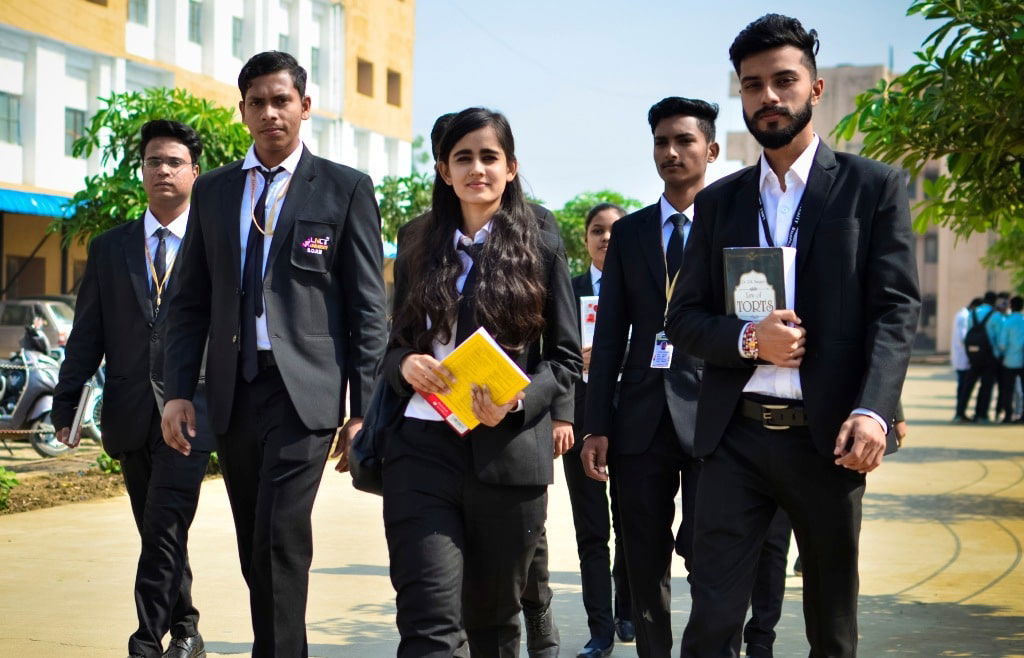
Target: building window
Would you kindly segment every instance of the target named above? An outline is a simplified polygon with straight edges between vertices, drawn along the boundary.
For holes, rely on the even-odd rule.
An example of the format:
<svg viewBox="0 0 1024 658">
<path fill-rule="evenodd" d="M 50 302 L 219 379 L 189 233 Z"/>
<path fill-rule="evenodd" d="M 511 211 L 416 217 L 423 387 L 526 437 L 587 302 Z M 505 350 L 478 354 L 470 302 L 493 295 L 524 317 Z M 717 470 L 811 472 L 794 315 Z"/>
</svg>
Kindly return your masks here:
<svg viewBox="0 0 1024 658">
<path fill-rule="evenodd" d="M 20 121 L 20 96 L 14 95 L 4 92 L 0 92 L 0 141 L 15 144 L 21 144 Z"/>
<path fill-rule="evenodd" d="M 401 73 L 389 69 L 387 72 L 387 103 L 396 106 L 401 106 Z"/>
<path fill-rule="evenodd" d="M 282 52 L 289 53 L 290 51 L 289 36 L 286 34 L 279 34 L 278 45 L 278 50 Z"/>
<path fill-rule="evenodd" d="M 85 111 L 71 108 L 65 108 L 65 156 L 73 156 L 73 150 L 74 142 L 83 135 L 84 131 L 85 117 Z"/>
<path fill-rule="evenodd" d="M 938 236 L 935 234 L 926 234 L 924 237 L 924 262 L 928 264 L 934 264 L 938 262 Z"/>
<path fill-rule="evenodd" d="M 313 83 L 320 85 L 321 81 L 320 48 L 316 47 L 311 47 L 310 60 L 310 78 Z"/>
<path fill-rule="evenodd" d="M 373 95 L 373 64 L 365 60 L 357 59 L 357 89 L 358 93 L 372 97 Z"/>
<path fill-rule="evenodd" d="M 202 20 L 202 4 L 201 0 L 189 0 L 189 8 L 188 37 L 189 41 L 197 44 L 201 44 Z"/>
<path fill-rule="evenodd" d="M 148 16 L 149 0 L 129 0 L 128 5 L 128 20 L 133 23 L 140 25 L 148 25 Z"/>
<path fill-rule="evenodd" d="M 939 175 L 938 169 L 934 167 L 929 167 L 925 169 L 924 176 L 925 180 L 934 183 L 938 179 Z M 932 198 L 931 195 L 925 192 L 925 199 L 927 200 Z"/>
<path fill-rule="evenodd" d="M 243 59 L 243 30 L 244 26 L 243 19 L 239 17 L 232 17 L 232 55 L 239 59 Z"/>
</svg>

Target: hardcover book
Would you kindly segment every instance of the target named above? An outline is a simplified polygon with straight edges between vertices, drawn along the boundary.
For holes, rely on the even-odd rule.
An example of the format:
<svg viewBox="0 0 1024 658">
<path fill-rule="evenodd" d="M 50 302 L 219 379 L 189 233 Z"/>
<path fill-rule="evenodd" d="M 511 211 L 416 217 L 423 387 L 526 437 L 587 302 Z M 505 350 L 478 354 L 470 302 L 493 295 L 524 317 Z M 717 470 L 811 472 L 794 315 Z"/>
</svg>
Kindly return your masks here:
<svg viewBox="0 0 1024 658">
<path fill-rule="evenodd" d="M 743 247 L 739 248 L 724 248 L 723 254 L 726 314 L 751 322 L 758 322 L 776 309 L 794 308 L 796 248 L 790 247 Z"/>
<path fill-rule="evenodd" d="M 506 404 L 529 384 L 530 379 L 482 326 L 467 338 L 441 362 L 451 373 L 455 380 L 450 386 L 451 390 L 446 394 L 419 393 L 458 434 L 462 437 L 481 423 L 472 411 L 472 384 L 487 385 L 493 400 L 497 404 Z"/>
</svg>

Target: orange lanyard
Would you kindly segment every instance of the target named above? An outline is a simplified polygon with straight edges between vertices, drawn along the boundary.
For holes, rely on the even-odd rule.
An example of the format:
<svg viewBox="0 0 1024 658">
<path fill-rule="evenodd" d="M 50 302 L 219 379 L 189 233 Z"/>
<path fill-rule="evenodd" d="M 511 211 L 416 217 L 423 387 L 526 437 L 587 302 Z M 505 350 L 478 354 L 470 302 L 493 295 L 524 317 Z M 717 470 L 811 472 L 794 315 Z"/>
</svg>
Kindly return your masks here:
<svg viewBox="0 0 1024 658">
<path fill-rule="evenodd" d="M 162 294 L 173 269 L 176 259 L 172 261 L 170 265 L 166 270 L 163 279 L 159 280 L 156 272 L 154 260 L 149 247 L 147 238 L 144 243 L 147 262 L 156 293 L 156 306 L 158 310 L 162 300 Z"/>
<path fill-rule="evenodd" d="M 250 169 L 250 217 L 252 222 L 259 231 L 265 236 L 273 236 L 273 228 L 277 217 L 279 217 L 278 207 L 286 194 L 291 182 L 291 176 L 288 180 L 280 192 L 276 197 L 270 210 L 266 215 L 265 229 L 260 226 L 255 217 L 256 189 L 256 166 Z"/>
</svg>

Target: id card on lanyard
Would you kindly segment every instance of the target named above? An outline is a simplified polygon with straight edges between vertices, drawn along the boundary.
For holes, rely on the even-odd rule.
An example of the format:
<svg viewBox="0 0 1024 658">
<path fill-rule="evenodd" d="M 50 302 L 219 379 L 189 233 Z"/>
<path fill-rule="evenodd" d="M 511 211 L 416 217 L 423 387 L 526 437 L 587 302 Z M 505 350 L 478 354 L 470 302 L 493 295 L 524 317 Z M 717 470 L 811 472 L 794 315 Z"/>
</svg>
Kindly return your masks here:
<svg viewBox="0 0 1024 658">
<path fill-rule="evenodd" d="M 655 341 L 653 349 L 650 367 L 660 369 L 667 369 L 671 367 L 674 348 L 664 329 L 655 336 Z M 668 307 L 681 272 L 681 268 L 670 281 L 667 272 L 667 257 L 666 259 L 666 300 L 665 315 L 663 315 L 663 328 L 664 326 L 664 317 L 667 316 Z"/>
</svg>

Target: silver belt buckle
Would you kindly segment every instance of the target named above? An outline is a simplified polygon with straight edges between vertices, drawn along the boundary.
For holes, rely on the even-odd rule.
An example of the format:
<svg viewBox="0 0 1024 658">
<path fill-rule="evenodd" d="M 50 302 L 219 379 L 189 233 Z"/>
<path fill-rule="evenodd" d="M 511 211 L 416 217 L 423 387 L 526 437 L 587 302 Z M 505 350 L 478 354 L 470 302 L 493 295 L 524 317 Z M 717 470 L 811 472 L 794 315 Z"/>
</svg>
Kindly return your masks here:
<svg viewBox="0 0 1024 658">
<path fill-rule="evenodd" d="M 786 430 L 791 428 L 791 426 L 781 425 L 773 425 L 769 424 L 771 417 L 770 409 L 785 409 L 789 407 L 786 405 L 772 405 L 762 404 L 762 424 L 765 429 L 774 430 Z"/>
</svg>

